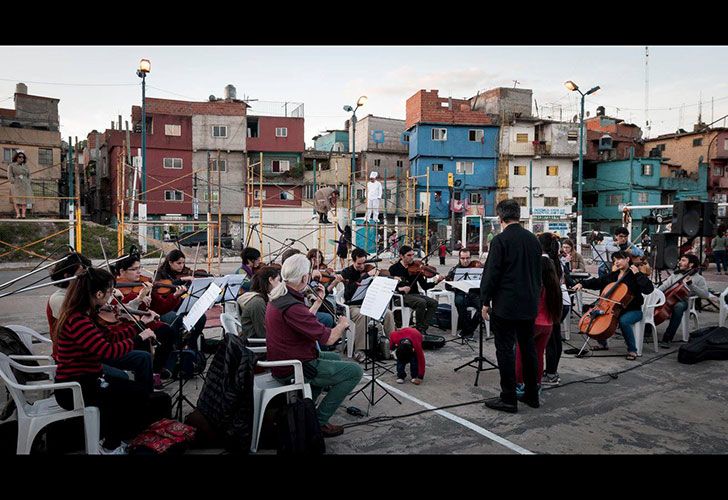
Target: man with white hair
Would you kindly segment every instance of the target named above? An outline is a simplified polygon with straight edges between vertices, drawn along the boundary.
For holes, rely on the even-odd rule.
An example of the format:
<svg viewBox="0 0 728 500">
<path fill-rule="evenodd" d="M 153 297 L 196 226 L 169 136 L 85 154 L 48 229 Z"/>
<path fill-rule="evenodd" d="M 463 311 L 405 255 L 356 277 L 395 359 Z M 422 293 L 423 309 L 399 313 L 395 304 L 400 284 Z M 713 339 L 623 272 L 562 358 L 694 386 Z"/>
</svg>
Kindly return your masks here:
<svg viewBox="0 0 728 500">
<path fill-rule="evenodd" d="M 309 308 L 305 305 L 302 292 L 309 285 L 311 266 L 309 260 L 300 253 L 286 258 L 281 270 L 282 282 L 271 291 L 266 311 L 266 331 L 267 361 L 274 361 L 295 359 L 302 361 L 305 380 L 311 385 L 314 402 L 323 388 L 328 387 L 328 392 L 317 408 L 317 414 L 323 437 L 334 437 L 342 434 L 344 430 L 342 426 L 328 423 L 329 419 L 362 378 L 363 370 L 356 362 L 342 361 L 336 352 L 320 352 L 319 345 L 332 345 L 339 340 L 349 324 L 345 317 L 340 317 L 334 328 L 328 328 L 319 322 L 315 315 L 325 296 L 323 286 L 318 286 L 316 302 Z M 293 372 L 292 367 L 274 367 L 271 374 L 282 383 L 290 383 Z"/>
<path fill-rule="evenodd" d="M 380 200 L 382 197 L 382 184 L 377 180 L 378 174 L 374 170 L 370 175 L 370 180 L 367 185 L 367 211 L 365 217 L 365 223 L 368 223 L 371 218 L 373 212 L 373 219 L 375 223 L 379 221 L 379 210 Z"/>
</svg>

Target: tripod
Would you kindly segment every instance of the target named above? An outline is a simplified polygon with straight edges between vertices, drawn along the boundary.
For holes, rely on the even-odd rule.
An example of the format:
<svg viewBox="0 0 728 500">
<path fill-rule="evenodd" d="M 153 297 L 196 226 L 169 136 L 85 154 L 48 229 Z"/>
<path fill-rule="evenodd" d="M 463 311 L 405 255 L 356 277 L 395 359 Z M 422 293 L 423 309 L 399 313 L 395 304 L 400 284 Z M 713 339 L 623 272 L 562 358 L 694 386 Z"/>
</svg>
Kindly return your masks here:
<svg viewBox="0 0 728 500">
<path fill-rule="evenodd" d="M 203 354 L 190 349 L 184 349 L 184 342 L 190 338 L 191 333 L 184 328 L 181 343 L 176 353 L 177 359 L 176 358 L 175 369 L 178 379 L 178 386 L 177 390 L 172 396 L 172 407 L 176 407 L 175 414 L 176 421 L 182 421 L 183 411 L 183 402 L 188 404 L 191 408 L 195 409 L 196 407 L 184 394 L 184 387 L 188 381 L 197 376 L 202 376 L 202 373 L 195 373 L 195 359 L 191 360 L 193 368 L 192 375 L 189 379 L 186 379 L 183 372 L 183 360 L 185 356 L 192 356 L 192 357 Z"/>
<path fill-rule="evenodd" d="M 481 315 L 479 327 L 479 355 L 472 360 L 454 369 L 456 372 L 464 367 L 468 366 L 476 369 L 476 376 L 474 386 L 478 386 L 478 383 L 480 372 L 499 368 L 496 364 L 486 358 L 483 353 L 483 334 L 484 320 Z M 486 368 L 482 367 L 484 362 L 492 366 Z M 479 315 L 479 312 L 475 313 Z"/>
<path fill-rule="evenodd" d="M 394 399 L 397 403 L 402 404 L 400 400 L 390 392 L 376 379 L 377 375 L 376 368 L 381 368 L 391 373 L 391 369 L 376 361 L 373 351 L 374 347 L 370 346 L 370 338 L 374 335 L 370 335 L 369 332 L 372 328 L 376 330 L 376 326 L 373 319 L 368 320 L 369 325 L 366 338 L 366 347 L 368 354 L 367 361 L 365 365 L 365 369 L 369 368 L 369 364 L 371 363 L 371 380 L 352 395 L 349 399 L 350 400 L 360 393 L 362 393 L 371 406 L 375 406 L 378 402 L 388 395 Z M 379 398 L 375 400 L 375 386 L 379 387 L 385 392 Z M 370 396 L 364 391 L 370 386 Z"/>
</svg>

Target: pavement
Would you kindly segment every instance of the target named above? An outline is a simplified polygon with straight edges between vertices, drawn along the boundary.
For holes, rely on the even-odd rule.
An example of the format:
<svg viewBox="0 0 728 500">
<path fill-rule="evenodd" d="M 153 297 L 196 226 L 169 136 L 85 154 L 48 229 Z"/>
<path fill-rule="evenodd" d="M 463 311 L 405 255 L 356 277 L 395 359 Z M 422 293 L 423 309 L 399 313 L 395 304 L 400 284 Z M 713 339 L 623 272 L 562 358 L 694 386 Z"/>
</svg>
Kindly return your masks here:
<svg viewBox="0 0 728 500">
<path fill-rule="evenodd" d="M 343 436 L 326 440 L 328 454 L 724 454 L 728 452 L 728 372 L 724 361 L 706 361 L 692 366 L 677 363 L 677 341 L 672 349 L 654 353 L 651 342 L 645 342 L 643 356 L 636 361 L 625 361 L 626 348 L 620 336 L 610 339 L 610 350 L 582 358 L 564 354 L 559 367 L 561 386 L 543 389 L 539 410 L 520 405 L 518 414 L 506 414 L 484 408 L 482 400 L 499 394 L 498 370 L 480 372 L 478 385 L 474 386 L 476 371 L 470 367 L 454 370 L 477 356 L 478 342 L 462 345 L 454 340 L 441 349 L 426 351 L 427 370 L 423 385 L 396 384 L 394 374 L 382 370 L 373 396 L 380 401 L 371 406 L 362 393 L 346 400 L 330 421 L 347 427 Z M 47 333 L 45 307 L 51 287 L 0 299 L 1 324 L 23 324 Z M 704 275 L 710 288 L 719 292 L 728 286 L 728 276 L 718 275 L 712 267 Z M 704 311 L 699 314 L 700 327 L 718 324 L 718 312 Z M 195 402 L 203 381 L 194 380 L 185 385 L 185 395 Z M 490 339 L 483 342 L 483 351 L 486 358 L 495 362 L 494 342 Z M 20 270 L 0 271 L 0 283 L 22 274 Z M 447 257 L 446 267 L 437 265 L 437 258 L 431 261 L 443 273 L 456 264 L 456 257 Z M 573 334 L 563 347 L 581 347 L 581 336 Z M 354 406 L 366 413 L 364 417 L 349 415 L 342 406 Z M 239 264 L 224 262 L 222 272 L 232 272 Z M 431 333 L 455 340 L 450 332 L 431 329 Z M 206 331 L 206 336 L 215 337 L 221 335 L 218 327 Z M 572 333 L 577 330 L 578 316 L 570 317 Z M 194 453 L 218 454 L 223 450 L 199 450 Z M 367 383 L 372 371 L 367 371 L 359 387 Z M 664 323 L 657 328 L 660 338 L 666 327 Z M 588 270 L 595 274 L 597 268 L 591 264 Z M 385 388 L 402 403 L 385 393 Z"/>
</svg>

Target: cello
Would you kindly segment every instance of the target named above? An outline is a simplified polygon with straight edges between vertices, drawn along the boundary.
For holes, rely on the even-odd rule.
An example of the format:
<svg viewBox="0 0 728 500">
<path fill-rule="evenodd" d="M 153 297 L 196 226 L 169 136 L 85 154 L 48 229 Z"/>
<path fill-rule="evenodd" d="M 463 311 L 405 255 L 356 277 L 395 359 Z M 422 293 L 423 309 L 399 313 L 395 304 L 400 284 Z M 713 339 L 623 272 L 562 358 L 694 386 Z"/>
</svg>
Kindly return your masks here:
<svg viewBox="0 0 728 500">
<path fill-rule="evenodd" d="M 684 282 L 685 279 L 697 273 L 700 268 L 696 267 L 687 272 L 687 273 L 665 291 L 665 303 L 661 306 L 655 309 L 654 316 L 655 325 L 658 325 L 671 317 L 675 306 L 678 302 L 687 300 L 690 294 L 690 290 Z"/>
<path fill-rule="evenodd" d="M 614 334 L 618 325 L 619 316 L 633 298 L 628 287 L 623 281 L 631 271 L 627 270 L 614 284 L 610 284 L 604 287 L 597 301 L 582 317 L 579 322 L 579 331 L 596 340 L 606 340 Z"/>
</svg>

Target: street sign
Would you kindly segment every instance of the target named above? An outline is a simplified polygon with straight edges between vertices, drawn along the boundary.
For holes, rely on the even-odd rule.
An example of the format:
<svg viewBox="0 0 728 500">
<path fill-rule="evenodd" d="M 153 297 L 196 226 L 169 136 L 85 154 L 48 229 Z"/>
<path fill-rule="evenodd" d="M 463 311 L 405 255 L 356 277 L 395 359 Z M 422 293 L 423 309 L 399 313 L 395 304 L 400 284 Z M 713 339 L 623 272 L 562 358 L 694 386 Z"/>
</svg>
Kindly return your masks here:
<svg viewBox="0 0 728 500">
<path fill-rule="evenodd" d="M 534 207 L 532 210 L 533 217 L 542 218 L 559 218 L 566 215 L 566 211 L 564 207 Z"/>
</svg>

